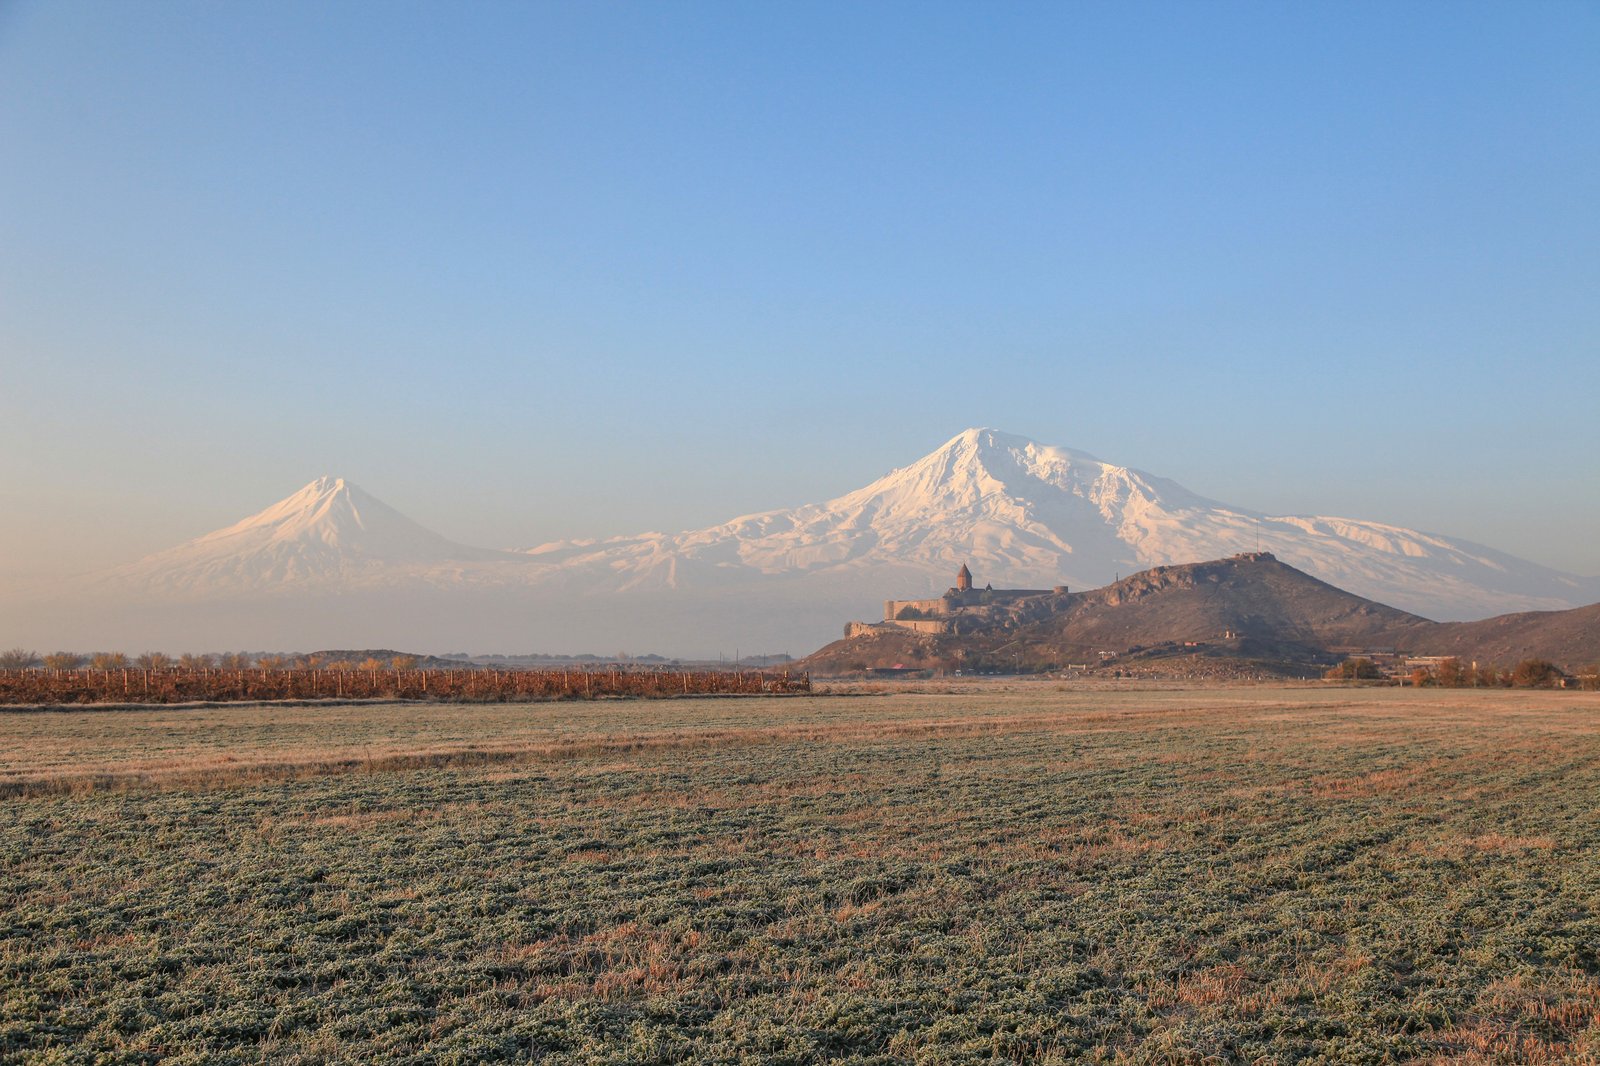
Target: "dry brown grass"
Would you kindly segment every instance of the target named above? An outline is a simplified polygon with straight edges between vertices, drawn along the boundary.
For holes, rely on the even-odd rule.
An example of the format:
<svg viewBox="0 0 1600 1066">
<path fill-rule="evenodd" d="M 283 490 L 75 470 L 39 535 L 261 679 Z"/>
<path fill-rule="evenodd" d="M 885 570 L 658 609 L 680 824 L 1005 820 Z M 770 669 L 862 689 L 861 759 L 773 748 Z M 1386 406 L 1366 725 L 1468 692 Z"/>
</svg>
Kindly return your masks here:
<svg viewBox="0 0 1600 1066">
<path fill-rule="evenodd" d="M 8 1057 L 47 1059 L 58 1040 L 110 1059 L 227 1053 L 237 1061 L 470 1060 L 536 1049 L 550 1061 L 1125 1062 L 1310 1061 L 1329 1046 L 1328 1061 L 1586 1062 L 1600 1042 L 1600 865 L 1600 695 L 1577 693 L 1230 688 L 1109 691 L 1009 684 L 767 702 L 685 701 L 673 705 L 275 708 L 0 716 L 8 919 L 0 933 Z"/>
<path fill-rule="evenodd" d="M 417 750 L 411 738 L 391 736 L 375 744 L 276 746 L 271 759 L 227 751 L 155 759 L 139 758 L 136 752 L 119 752 L 121 759 L 71 764 L 47 748 L 19 746 L 12 760 L 0 765 L 0 797 L 69 794 L 139 787 L 215 787 L 353 772 L 382 772 L 585 759 L 667 749 L 711 748 L 800 741 L 825 744 L 854 744 L 1039 732 L 1056 734 L 1102 732 L 1128 725 L 1128 715 L 1155 715 L 1161 712 L 1132 710 L 1120 715 L 1077 711 L 1042 714 L 903 718 L 861 722 L 823 722 L 730 729 L 716 728 L 560 735 L 532 740 L 506 739 L 494 744 L 464 740 Z M 116 712 L 89 712 L 109 734 L 130 723 L 137 729 L 164 728 L 198 733 L 205 725 L 191 720 L 140 722 L 141 709 Z M 1175 727 L 1194 721 L 1196 716 L 1241 711 L 1242 706 L 1166 712 L 1162 719 Z M 237 713 L 253 718 L 273 713 L 271 708 L 240 708 Z M 55 772 L 30 771 L 29 762 L 57 764 Z M 411 708 L 393 707 L 392 712 L 403 717 Z"/>
</svg>

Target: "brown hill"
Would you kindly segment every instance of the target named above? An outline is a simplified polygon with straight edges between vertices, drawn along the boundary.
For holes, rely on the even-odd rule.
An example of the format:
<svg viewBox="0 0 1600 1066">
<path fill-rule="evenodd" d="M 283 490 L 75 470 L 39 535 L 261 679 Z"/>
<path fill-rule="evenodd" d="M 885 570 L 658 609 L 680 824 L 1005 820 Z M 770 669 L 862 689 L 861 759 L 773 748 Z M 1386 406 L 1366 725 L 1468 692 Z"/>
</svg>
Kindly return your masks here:
<svg viewBox="0 0 1600 1066">
<path fill-rule="evenodd" d="M 1353 651 L 1390 649 L 1416 655 L 1453 655 L 1506 666 L 1535 655 L 1572 668 L 1600 658 L 1600 605 L 1566 611 L 1511 615 L 1470 623 L 1438 623 L 1349 593 L 1278 561 L 1268 553 L 1252 553 L 1215 561 L 1153 568 L 1099 589 L 1037 596 L 1018 601 L 962 609 L 952 616 L 946 634 L 919 634 L 883 625 L 821 649 L 802 663 L 817 674 L 855 673 L 870 669 L 1037 670 L 1143 655 L 1171 654 L 1248 660 L 1269 673 L 1309 674 Z"/>
<path fill-rule="evenodd" d="M 1028 637 L 1052 642 L 1064 651 L 1094 652 L 1169 642 L 1216 642 L 1230 639 L 1319 648 L 1393 643 L 1396 635 L 1434 624 L 1425 619 L 1348 593 L 1276 560 L 1269 553 L 1255 553 L 1216 561 L 1153 568 L 1099 589 L 1068 597 L 1052 614 L 1029 624 Z"/>
<path fill-rule="evenodd" d="M 1509 666 L 1527 658 L 1544 658 L 1562 666 L 1570 672 L 1594 665 L 1600 658 L 1600 603 L 1564 611 L 1508 614 L 1478 621 L 1442 624 L 1427 633 L 1420 646 L 1428 649 L 1420 654 L 1451 655 L 1464 659 Z"/>
</svg>

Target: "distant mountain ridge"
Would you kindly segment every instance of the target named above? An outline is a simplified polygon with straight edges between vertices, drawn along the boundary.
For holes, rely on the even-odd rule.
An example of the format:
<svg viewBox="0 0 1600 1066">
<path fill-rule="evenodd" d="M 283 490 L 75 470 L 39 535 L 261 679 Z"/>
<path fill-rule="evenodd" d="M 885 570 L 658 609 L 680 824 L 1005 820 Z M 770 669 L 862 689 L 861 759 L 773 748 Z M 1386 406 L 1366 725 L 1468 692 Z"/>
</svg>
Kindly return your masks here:
<svg viewBox="0 0 1600 1066">
<path fill-rule="evenodd" d="M 750 515 L 699 531 L 548 544 L 527 551 L 543 561 L 592 575 L 616 588 L 676 588 L 724 584 L 743 575 L 858 575 L 889 597 L 940 593 L 963 561 L 998 586 L 1106 585 L 1119 573 L 1267 548 L 1289 563 L 1340 586 L 1430 617 L 1463 619 L 1519 609 L 1558 609 L 1600 598 L 1600 579 L 1565 574 L 1476 544 L 1380 523 L 1325 516 L 1271 516 L 1206 499 L 1175 482 L 1075 451 L 988 429 L 968 429 L 918 461 L 827 503 Z M 892 589 L 884 579 L 893 575 L 907 583 Z"/>
<path fill-rule="evenodd" d="M 1567 607 L 1600 599 L 1600 580 L 1567 574 L 1466 542 L 1383 524 L 1323 516 L 1267 516 L 1207 499 L 1172 481 L 1075 451 L 988 429 L 968 429 L 907 466 L 826 502 L 748 515 L 702 529 L 550 543 L 514 551 L 472 547 L 439 536 L 340 478 L 324 477 L 242 522 L 50 593 L 6 623 L 17 639 L 109 643 L 136 640 L 188 647 L 345 645 L 475 648 L 504 651 L 646 647 L 689 656 L 748 650 L 804 651 L 836 633 L 839 619 L 866 614 L 882 599 L 938 595 L 961 562 L 970 563 L 980 582 L 1016 587 L 1101 586 L 1134 571 L 1267 547 L 1285 562 L 1355 593 L 1442 620 Z M 52 615 L 61 621 L 54 631 L 37 623 Z"/>
</svg>

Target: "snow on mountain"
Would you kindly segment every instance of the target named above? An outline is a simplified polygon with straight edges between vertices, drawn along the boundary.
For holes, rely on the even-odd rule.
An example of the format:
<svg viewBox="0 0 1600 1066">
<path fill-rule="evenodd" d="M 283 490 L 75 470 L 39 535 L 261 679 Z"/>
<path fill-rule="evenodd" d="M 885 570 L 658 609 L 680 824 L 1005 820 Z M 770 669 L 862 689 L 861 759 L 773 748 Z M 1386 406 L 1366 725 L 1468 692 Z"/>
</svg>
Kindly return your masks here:
<svg viewBox="0 0 1600 1066">
<path fill-rule="evenodd" d="M 99 578 L 105 585 L 131 587 L 151 592 L 209 596 L 271 591 L 343 582 L 383 582 L 400 574 L 486 563 L 519 564 L 517 555 L 459 545 L 419 525 L 342 478 L 322 477 L 268 508 L 233 525 L 107 573 Z"/>
<path fill-rule="evenodd" d="M 333 642 L 426 648 L 467 646 L 501 651 L 629 647 L 689 655 L 741 647 L 803 652 L 830 639 L 847 618 L 876 618 L 882 599 L 940 594 L 965 562 L 981 587 L 1095 587 L 1149 566 L 1214 559 L 1261 547 L 1288 564 L 1354 593 L 1437 620 L 1476 618 L 1514 611 L 1564 608 L 1600 600 L 1600 580 L 1565 574 L 1470 543 L 1384 524 L 1332 517 L 1263 515 L 1201 497 L 1174 482 L 1074 451 L 987 429 L 970 429 L 915 462 L 825 503 L 747 515 L 705 529 L 587 541 L 563 541 L 515 552 L 467 547 L 430 532 L 342 479 L 323 478 L 243 522 L 94 578 L 49 599 L 62 646 L 135 640 L 174 647 L 294 647 Z M 47 609 L 17 607 L 17 638 L 41 641 Z"/>
<path fill-rule="evenodd" d="M 1600 595 L 1600 582 L 1558 572 L 1477 545 L 1379 523 L 1318 516 L 1270 516 L 1208 500 L 1167 479 L 1103 461 L 1087 454 L 988 429 L 968 429 L 918 461 L 824 504 L 745 516 L 712 528 L 673 535 L 653 534 L 596 542 L 559 542 L 528 550 L 528 554 L 611 589 L 689 589 L 744 583 L 755 575 L 810 578 L 859 590 L 858 613 L 870 608 L 872 597 L 943 592 L 962 563 L 970 565 L 980 581 L 1000 587 L 1098 586 L 1138 569 L 1221 557 L 1261 547 L 1294 566 L 1355 593 L 1430 617 L 1445 619 L 1574 606 Z"/>
</svg>

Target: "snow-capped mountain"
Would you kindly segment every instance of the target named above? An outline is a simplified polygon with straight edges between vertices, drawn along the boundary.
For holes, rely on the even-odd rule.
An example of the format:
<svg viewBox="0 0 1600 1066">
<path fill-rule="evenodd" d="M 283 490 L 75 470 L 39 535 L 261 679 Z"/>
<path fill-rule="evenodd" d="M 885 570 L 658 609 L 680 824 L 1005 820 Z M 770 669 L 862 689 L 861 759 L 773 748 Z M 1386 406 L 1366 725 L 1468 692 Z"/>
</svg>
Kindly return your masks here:
<svg viewBox="0 0 1600 1066">
<path fill-rule="evenodd" d="M 324 476 L 268 508 L 233 525 L 99 576 L 102 582 L 157 593 L 174 593 L 202 597 L 267 592 L 340 582 L 387 582 L 400 574 L 486 562 L 519 563 L 516 555 L 457 544 L 424 528 L 342 478 Z"/>
<path fill-rule="evenodd" d="M 1476 618 L 1513 611 L 1563 608 L 1600 600 L 1600 579 L 1572 576 L 1463 541 L 1377 523 L 1321 516 L 1269 516 L 1203 498 L 1168 480 L 1074 451 L 987 429 L 970 429 L 914 463 L 825 503 L 744 516 L 706 529 L 547 544 L 515 552 L 469 547 L 436 535 L 341 479 L 324 478 L 235 525 L 91 579 L 51 600 L 73 605 L 62 646 L 141 642 L 179 647 L 303 647 L 319 643 L 515 651 L 633 647 L 687 655 L 732 648 L 807 651 L 833 637 L 845 619 L 877 617 L 882 599 L 940 594 L 965 562 L 981 587 L 1095 587 L 1149 566 L 1207 560 L 1262 548 L 1289 564 L 1348 591 L 1438 620 Z M 42 640 L 45 635 L 0 618 L 21 640 Z"/>
<path fill-rule="evenodd" d="M 1098 586 L 1148 566 L 1192 562 L 1266 548 L 1291 565 L 1360 595 L 1436 619 L 1472 618 L 1509 611 L 1570 608 L 1600 595 L 1600 581 L 1564 574 L 1475 544 L 1379 523 L 1323 516 L 1270 516 L 1208 500 L 1167 479 L 1099 460 L 1092 455 L 988 429 L 968 429 L 918 461 L 826 503 L 741 517 L 719 526 L 674 535 L 654 534 L 595 542 L 559 542 L 528 550 L 529 554 L 569 572 L 586 571 L 616 589 L 686 589 L 747 581 L 750 576 L 849 576 L 855 588 L 902 596 L 944 591 L 963 562 L 981 581 L 999 587 Z"/>
</svg>

